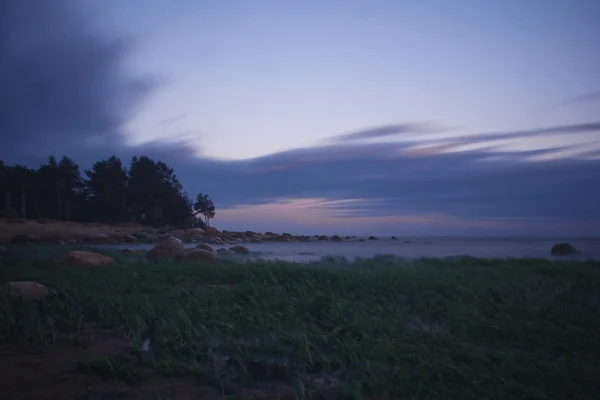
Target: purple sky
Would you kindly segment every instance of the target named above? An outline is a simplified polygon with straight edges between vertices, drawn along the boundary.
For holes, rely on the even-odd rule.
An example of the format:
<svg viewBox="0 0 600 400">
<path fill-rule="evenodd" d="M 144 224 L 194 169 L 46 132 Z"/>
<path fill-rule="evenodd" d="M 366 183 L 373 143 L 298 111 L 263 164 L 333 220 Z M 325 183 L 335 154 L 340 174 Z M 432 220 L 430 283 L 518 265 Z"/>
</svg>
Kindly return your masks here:
<svg viewBox="0 0 600 400">
<path fill-rule="evenodd" d="M 221 228 L 352 234 L 544 234 L 585 235 L 600 234 L 600 37 L 600 2 L 594 0 L 460 1 L 193 1 L 131 0 L 126 2 L 6 0 L 0 9 L 0 83 L 12 96 L 0 99 L 0 158 L 10 162 L 40 162 L 50 153 L 71 156 L 83 165 L 111 155 L 157 154 L 175 168 L 189 194 L 205 191 L 214 198 L 218 209 L 215 224 Z"/>
</svg>

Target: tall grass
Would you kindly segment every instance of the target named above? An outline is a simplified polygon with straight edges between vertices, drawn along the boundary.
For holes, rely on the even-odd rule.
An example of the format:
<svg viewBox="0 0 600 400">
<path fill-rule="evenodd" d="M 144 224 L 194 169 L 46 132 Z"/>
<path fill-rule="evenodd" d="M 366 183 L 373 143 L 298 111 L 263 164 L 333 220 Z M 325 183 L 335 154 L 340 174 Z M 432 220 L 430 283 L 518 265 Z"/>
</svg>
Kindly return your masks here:
<svg viewBox="0 0 600 400">
<path fill-rule="evenodd" d="M 39 258 L 0 260 L 0 281 L 35 280 L 59 291 L 57 298 L 36 307 L 4 303 L 0 310 L 0 334 L 10 340 L 22 335 L 34 342 L 49 342 L 66 332 L 76 332 L 84 321 L 97 321 L 124 332 L 136 348 L 148 338 L 151 345 L 151 368 L 163 374 L 192 374 L 205 382 L 222 386 L 224 391 L 276 381 L 293 382 L 301 396 L 307 397 L 311 390 L 328 382 L 336 394 L 350 398 L 540 399 L 592 398 L 600 392 L 600 342 L 596 337 L 600 329 L 600 263 L 560 263 L 543 260 L 485 260 L 466 258 L 402 261 L 378 258 L 351 263 L 333 259 L 307 265 L 274 262 L 242 264 L 228 261 L 215 265 L 196 263 L 144 263 L 140 258 L 124 257 L 118 267 L 88 268 L 66 268 L 62 260 Z M 108 359 L 80 366 L 84 371 L 125 370 L 127 377 L 142 378 L 122 358 L 118 368 Z"/>
</svg>

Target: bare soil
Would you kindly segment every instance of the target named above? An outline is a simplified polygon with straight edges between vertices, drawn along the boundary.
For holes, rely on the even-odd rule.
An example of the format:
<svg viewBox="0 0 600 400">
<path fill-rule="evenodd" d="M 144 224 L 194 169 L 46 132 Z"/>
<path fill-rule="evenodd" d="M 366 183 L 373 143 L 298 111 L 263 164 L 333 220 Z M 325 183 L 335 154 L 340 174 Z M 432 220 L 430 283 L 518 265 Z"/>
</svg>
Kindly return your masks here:
<svg viewBox="0 0 600 400">
<path fill-rule="evenodd" d="M 116 234 L 122 235 L 137 232 L 156 232 L 155 228 L 150 227 L 135 223 L 126 223 L 115 225 L 109 225 L 93 223 L 84 223 L 50 220 L 12 220 L 0 219 L 0 242 L 9 242 L 11 238 L 17 235 L 29 235 L 38 236 L 41 238 L 53 238 L 60 237 L 72 239 L 77 239 L 100 233 L 110 236 Z"/>
<path fill-rule="evenodd" d="M 131 350 L 130 342 L 117 332 L 92 324 L 86 324 L 81 333 L 79 342 L 65 341 L 36 349 L 26 343 L 0 342 L 0 400 L 12 400 L 16 399 L 29 400 L 79 399 L 84 400 L 130 399 L 139 400 L 162 399 L 183 400 L 200 399 L 215 400 L 237 398 L 269 400 L 273 399 L 290 400 L 294 398 L 292 388 L 282 384 L 269 389 L 243 389 L 237 396 L 223 396 L 217 388 L 197 384 L 192 377 L 164 377 L 157 374 L 146 376 L 140 381 L 129 384 L 121 380 L 104 378 L 83 372 L 78 367 L 78 363 L 105 357 L 125 355 Z"/>
<path fill-rule="evenodd" d="M 130 343 L 119 333 L 88 324 L 82 332 L 83 344 L 77 345 L 72 342 L 64 342 L 47 346 L 42 349 L 34 349 L 25 343 L 4 342 L 0 344 L 0 400 L 27 399 L 115 399 L 119 398 L 132 399 L 220 399 L 219 393 L 216 389 L 196 386 L 191 378 L 165 378 L 158 376 L 153 376 L 138 383 L 130 384 L 115 380 L 106 380 L 96 376 L 78 371 L 78 361 L 90 361 L 99 357 L 125 355 L 130 349 Z"/>
</svg>

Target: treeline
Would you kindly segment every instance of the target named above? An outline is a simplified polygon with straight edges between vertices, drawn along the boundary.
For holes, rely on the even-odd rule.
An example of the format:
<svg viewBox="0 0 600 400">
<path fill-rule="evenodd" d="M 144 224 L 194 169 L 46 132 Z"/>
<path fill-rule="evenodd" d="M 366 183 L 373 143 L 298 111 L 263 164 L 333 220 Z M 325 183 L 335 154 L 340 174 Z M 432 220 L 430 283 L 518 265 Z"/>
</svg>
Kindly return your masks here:
<svg viewBox="0 0 600 400">
<path fill-rule="evenodd" d="M 145 156 L 133 157 L 128 171 L 119 158 L 114 155 L 107 159 L 97 162 L 82 176 L 79 166 L 68 157 L 63 157 L 59 162 L 52 155 L 46 163 L 35 170 L 21 165 L 7 166 L 0 160 L 0 213 L 3 218 L 49 218 L 68 221 L 113 223 L 133 221 L 154 226 L 172 225 L 178 227 L 203 227 L 209 224 L 209 220 L 215 216 L 215 208 L 211 199 L 205 194 L 198 194 L 194 203 L 189 197 L 171 168 L 161 161 L 157 162 Z"/>
</svg>

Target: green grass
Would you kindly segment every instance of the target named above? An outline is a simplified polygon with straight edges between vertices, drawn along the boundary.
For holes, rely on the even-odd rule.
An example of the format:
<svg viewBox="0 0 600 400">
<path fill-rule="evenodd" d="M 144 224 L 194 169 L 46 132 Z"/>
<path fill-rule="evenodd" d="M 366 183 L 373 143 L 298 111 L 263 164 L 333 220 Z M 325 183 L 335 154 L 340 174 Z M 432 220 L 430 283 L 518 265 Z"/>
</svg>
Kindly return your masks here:
<svg viewBox="0 0 600 400">
<path fill-rule="evenodd" d="M 307 265 L 272 262 L 246 264 L 227 262 L 216 265 L 181 263 L 145 264 L 140 256 L 119 256 L 120 266 L 109 268 L 66 268 L 60 251 L 30 247 L 0 261 L 0 282 L 32 279 L 56 289 L 60 295 L 50 303 L 33 308 L 4 303 L 0 311 L 0 335 L 10 338 L 25 336 L 33 342 L 50 341 L 68 331 L 78 331 L 84 321 L 98 321 L 124 332 L 136 347 L 147 337 L 153 345 L 149 362 L 136 353 L 116 359 L 100 359 L 78 365 L 80 370 L 133 382 L 144 380 L 143 368 L 167 375 L 191 375 L 203 382 L 221 387 L 224 393 L 280 380 L 294 385 L 300 398 L 309 398 L 317 382 L 332 378 L 338 398 L 447 399 L 538 399 L 593 398 L 600 392 L 600 281 L 600 262 L 562 263 L 539 260 L 426 259 L 412 262 L 379 258 L 349 263 L 333 259 Z M 214 357 L 228 357 L 221 368 L 215 368 Z M 39 254 L 23 258 L 23 251 Z"/>
</svg>

